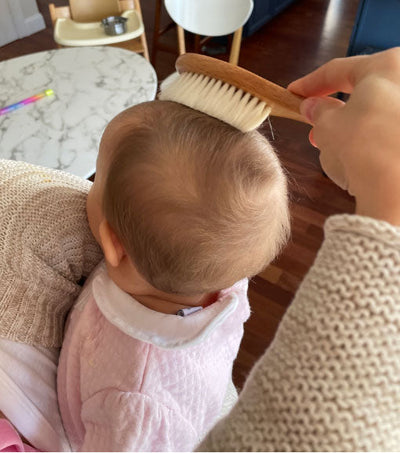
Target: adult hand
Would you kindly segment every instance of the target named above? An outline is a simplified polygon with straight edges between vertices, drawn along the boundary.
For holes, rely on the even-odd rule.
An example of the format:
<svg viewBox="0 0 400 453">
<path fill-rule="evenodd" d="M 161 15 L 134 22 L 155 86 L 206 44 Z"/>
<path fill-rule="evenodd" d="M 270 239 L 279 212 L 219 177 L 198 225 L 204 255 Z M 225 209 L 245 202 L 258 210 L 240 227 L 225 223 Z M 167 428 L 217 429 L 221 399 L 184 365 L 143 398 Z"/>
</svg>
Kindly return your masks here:
<svg viewBox="0 0 400 453">
<path fill-rule="evenodd" d="M 301 112 L 314 124 L 310 135 L 310 142 L 321 150 L 320 159 L 323 169 L 332 180 L 356 198 L 356 212 L 400 225 L 400 48 L 396 48 L 369 56 L 359 56 L 332 60 L 306 76 L 291 83 L 288 89 L 307 98 L 301 105 Z M 339 91 L 350 94 L 349 100 L 345 103 L 328 96 Z"/>
</svg>

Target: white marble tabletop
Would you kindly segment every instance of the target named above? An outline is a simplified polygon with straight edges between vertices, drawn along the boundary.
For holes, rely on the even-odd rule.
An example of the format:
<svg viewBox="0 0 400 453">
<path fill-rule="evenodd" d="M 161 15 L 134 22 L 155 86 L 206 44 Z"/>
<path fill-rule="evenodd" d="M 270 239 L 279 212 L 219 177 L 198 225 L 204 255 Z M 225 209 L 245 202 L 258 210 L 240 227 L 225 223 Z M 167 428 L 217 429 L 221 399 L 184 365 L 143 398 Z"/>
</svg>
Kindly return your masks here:
<svg viewBox="0 0 400 453">
<path fill-rule="evenodd" d="M 153 67 L 141 56 L 125 49 L 99 46 L 67 48 L 36 53 L 0 62 L 0 108 L 17 102 L 49 89 L 54 89 L 54 96 L 44 98 L 0 117 L 0 158 L 6 159 L 21 160 L 51 168 L 63 170 L 85 178 L 93 174 L 101 135 L 108 122 L 121 111 L 133 105 L 154 99 L 157 87 L 157 78 Z"/>
</svg>

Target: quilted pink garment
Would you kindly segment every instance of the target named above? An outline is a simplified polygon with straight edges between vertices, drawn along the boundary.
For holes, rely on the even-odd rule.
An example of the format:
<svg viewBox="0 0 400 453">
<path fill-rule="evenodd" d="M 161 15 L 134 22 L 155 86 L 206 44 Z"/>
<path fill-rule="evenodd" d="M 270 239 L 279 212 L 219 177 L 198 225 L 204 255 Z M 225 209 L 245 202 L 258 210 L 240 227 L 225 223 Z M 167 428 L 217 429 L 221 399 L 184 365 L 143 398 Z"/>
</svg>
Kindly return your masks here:
<svg viewBox="0 0 400 453">
<path fill-rule="evenodd" d="M 8 420 L 4 419 L 0 419 L 0 452 L 33 452 L 40 451 L 22 442 L 21 438 L 17 432 Z"/>
<path fill-rule="evenodd" d="M 74 450 L 95 451 L 191 451 L 214 424 L 220 412 L 243 332 L 243 324 L 250 314 L 247 296 L 247 279 L 221 292 L 217 302 L 200 311 L 185 317 L 164 314 L 150 310 L 122 291 L 108 277 L 102 264 L 89 280 L 71 314 L 60 358 L 58 377 L 59 403 L 65 429 Z"/>
</svg>

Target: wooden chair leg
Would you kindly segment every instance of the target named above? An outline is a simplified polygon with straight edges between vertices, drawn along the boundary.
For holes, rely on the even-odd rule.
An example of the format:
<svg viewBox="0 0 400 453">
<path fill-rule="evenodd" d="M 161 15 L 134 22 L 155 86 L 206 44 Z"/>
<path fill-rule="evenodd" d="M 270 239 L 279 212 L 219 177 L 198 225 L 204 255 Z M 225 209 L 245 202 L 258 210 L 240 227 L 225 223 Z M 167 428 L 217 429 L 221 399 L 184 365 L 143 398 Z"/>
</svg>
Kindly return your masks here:
<svg viewBox="0 0 400 453">
<path fill-rule="evenodd" d="M 150 58 L 148 49 L 146 35 L 144 31 L 143 33 L 140 37 L 141 42 L 143 49 L 143 55 L 146 60 L 150 62 Z"/>
<path fill-rule="evenodd" d="M 49 6 L 49 10 L 52 23 L 53 27 L 53 29 L 56 21 L 56 12 L 55 5 L 52 3 L 50 3 Z"/>
<path fill-rule="evenodd" d="M 146 59 L 150 62 L 149 54 L 148 49 L 146 36 L 145 31 L 144 31 L 140 37 L 140 39 L 143 49 L 143 54 Z M 143 23 L 143 18 L 141 9 L 140 2 L 139 0 L 134 0 L 135 8 L 137 11 L 139 16 Z"/>
<path fill-rule="evenodd" d="M 177 25 L 178 44 L 179 54 L 180 55 L 186 53 L 185 41 L 184 30 L 181 26 Z"/>
<path fill-rule="evenodd" d="M 233 40 L 230 53 L 229 62 L 232 64 L 236 65 L 238 64 L 240 51 L 242 34 L 243 29 L 242 27 L 237 30 L 234 34 Z"/>
<path fill-rule="evenodd" d="M 57 19 L 62 17 L 69 18 L 70 16 L 70 10 L 68 6 L 64 7 L 60 7 L 56 8 L 54 4 L 50 2 L 49 7 L 49 11 L 52 23 L 53 29 L 53 34 L 54 32 L 54 27 L 57 20 Z M 65 46 L 59 45 L 61 44 L 56 43 L 56 48 L 60 49 L 64 47 Z"/>
</svg>

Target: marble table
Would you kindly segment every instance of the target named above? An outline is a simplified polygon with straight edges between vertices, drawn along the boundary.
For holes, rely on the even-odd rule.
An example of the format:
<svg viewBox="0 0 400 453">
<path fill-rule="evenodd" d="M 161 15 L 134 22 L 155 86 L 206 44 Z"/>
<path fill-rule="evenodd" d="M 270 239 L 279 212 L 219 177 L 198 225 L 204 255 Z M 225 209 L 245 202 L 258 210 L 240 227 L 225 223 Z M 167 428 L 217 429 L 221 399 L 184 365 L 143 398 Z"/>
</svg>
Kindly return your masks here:
<svg viewBox="0 0 400 453">
<path fill-rule="evenodd" d="M 0 117 L 0 158 L 21 160 L 51 168 L 67 171 L 79 176 L 86 178 L 94 173 L 98 147 L 102 132 L 109 121 L 121 111 L 133 105 L 154 99 L 157 87 L 157 78 L 153 67 L 141 56 L 125 49 L 99 46 L 67 48 L 36 53 L 0 62 L 0 108 L 12 104 L 49 89 L 54 89 L 54 96 L 44 98 Z"/>
</svg>

